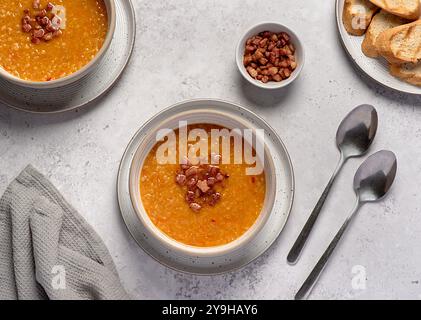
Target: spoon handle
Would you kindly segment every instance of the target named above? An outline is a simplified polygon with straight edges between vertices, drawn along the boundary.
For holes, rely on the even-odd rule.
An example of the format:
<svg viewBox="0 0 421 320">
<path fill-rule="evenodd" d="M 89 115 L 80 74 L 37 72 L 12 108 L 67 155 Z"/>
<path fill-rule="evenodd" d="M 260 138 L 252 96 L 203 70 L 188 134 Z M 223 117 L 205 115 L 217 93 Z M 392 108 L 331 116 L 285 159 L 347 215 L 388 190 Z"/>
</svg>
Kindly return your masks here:
<svg viewBox="0 0 421 320">
<path fill-rule="evenodd" d="M 335 180 L 338 174 L 346 160 L 341 153 L 341 157 L 333 175 L 317 203 L 311 214 L 298 237 L 290 251 L 287 257 L 288 263 L 292 264 L 296 263 L 312 230 L 315 223 L 323 207 L 328 195 Z"/>
<path fill-rule="evenodd" d="M 352 212 L 340 229 L 324 253 L 319 260 L 316 265 L 295 296 L 295 300 L 300 300 L 306 297 L 311 290 L 318 279 L 323 270 L 327 263 L 331 255 L 339 242 L 352 219 L 360 207 L 359 199 L 357 199 L 356 205 Z"/>
</svg>

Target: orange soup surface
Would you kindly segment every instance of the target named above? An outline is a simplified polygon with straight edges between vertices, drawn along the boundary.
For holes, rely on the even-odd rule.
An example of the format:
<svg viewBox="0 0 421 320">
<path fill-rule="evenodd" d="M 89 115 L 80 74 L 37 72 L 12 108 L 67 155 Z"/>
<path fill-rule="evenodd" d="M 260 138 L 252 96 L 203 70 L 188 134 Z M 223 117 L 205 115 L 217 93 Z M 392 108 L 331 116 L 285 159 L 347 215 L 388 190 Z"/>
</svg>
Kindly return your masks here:
<svg viewBox="0 0 421 320">
<path fill-rule="evenodd" d="M 15 76 L 25 80 L 36 81 L 48 81 L 61 78 L 76 72 L 90 62 L 102 47 L 108 30 L 108 21 L 106 7 L 103 0 L 41 0 L 38 9 L 34 9 L 34 0 L 0 0 L 0 67 Z M 59 35 L 51 30 L 41 26 L 35 18 L 42 16 L 42 9 L 46 9 L 49 3 L 53 4 L 56 8 L 65 8 L 60 11 L 60 28 Z M 44 28 L 38 38 L 34 38 L 34 31 Z M 47 17 L 52 20 L 54 11 L 48 10 Z"/>
<path fill-rule="evenodd" d="M 200 210 L 191 210 L 196 208 L 187 201 L 189 189 L 188 184 L 192 178 L 188 177 L 186 183 L 181 185 L 177 182 L 180 176 L 185 177 L 187 171 L 181 170 L 178 160 L 178 143 L 179 133 L 177 129 L 177 164 L 159 164 L 156 157 L 156 151 L 163 142 L 158 142 L 146 158 L 142 168 L 140 183 L 140 192 L 143 205 L 152 222 L 163 232 L 170 237 L 184 244 L 200 247 L 209 247 L 227 244 L 239 238 L 254 225 L 261 212 L 264 203 L 266 190 L 265 173 L 255 176 L 246 175 L 246 168 L 251 166 L 247 164 L 235 164 L 232 160 L 229 164 L 205 165 L 204 173 L 210 172 L 216 166 L 219 174 L 214 175 L 216 183 L 210 189 L 205 185 L 204 193 L 196 189 L 196 193 L 203 194 L 198 198 L 193 198 L 194 205 L 199 204 Z M 199 128 L 206 130 L 210 135 L 211 129 L 222 129 L 218 126 L 207 124 L 200 124 L 192 126 L 188 126 L 188 130 Z M 231 159 L 234 159 L 234 138 L 230 142 Z M 212 198 L 218 194 L 218 198 Z M 209 140 L 209 151 L 211 145 Z M 210 196 L 206 195 L 214 193 Z"/>
</svg>

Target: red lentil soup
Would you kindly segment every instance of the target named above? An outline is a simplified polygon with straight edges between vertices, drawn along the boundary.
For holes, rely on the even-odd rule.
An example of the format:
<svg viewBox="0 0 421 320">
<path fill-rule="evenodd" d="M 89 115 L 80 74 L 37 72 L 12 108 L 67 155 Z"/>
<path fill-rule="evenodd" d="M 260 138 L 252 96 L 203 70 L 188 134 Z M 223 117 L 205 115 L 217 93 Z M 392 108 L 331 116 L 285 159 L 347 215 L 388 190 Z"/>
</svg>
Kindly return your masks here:
<svg viewBox="0 0 421 320">
<path fill-rule="evenodd" d="M 108 20 L 106 7 L 103 0 L 53 0 L 49 1 L 43 0 L 0 0 L 0 67 L 15 76 L 24 80 L 35 81 L 49 81 L 64 77 L 76 72 L 90 62 L 96 55 L 103 45 L 108 29 Z"/>
<path fill-rule="evenodd" d="M 144 208 L 152 222 L 164 233 L 175 240 L 184 244 L 200 247 L 213 247 L 227 244 L 239 238 L 252 227 L 260 215 L 264 203 L 266 190 L 265 173 L 255 176 L 246 175 L 246 169 L 251 165 L 243 164 L 232 164 L 206 165 L 194 165 L 187 163 L 167 164 L 163 165 L 158 163 L 156 155 L 157 150 L 163 142 L 159 142 L 154 147 L 144 161 L 140 177 L 140 194 Z M 218 126 L 207 124 L 199 124 L 188 127 L 188 131 L 197 128 L 203 129 L 210 135 L 211 129 L 222 129 Z M 231 160 L 234 156 L 234 139 L 230 139 L 230 145 Z M 179 132 L 177 129 L 177 158 L 178 160 L 178 144 Z"/>
</svg>

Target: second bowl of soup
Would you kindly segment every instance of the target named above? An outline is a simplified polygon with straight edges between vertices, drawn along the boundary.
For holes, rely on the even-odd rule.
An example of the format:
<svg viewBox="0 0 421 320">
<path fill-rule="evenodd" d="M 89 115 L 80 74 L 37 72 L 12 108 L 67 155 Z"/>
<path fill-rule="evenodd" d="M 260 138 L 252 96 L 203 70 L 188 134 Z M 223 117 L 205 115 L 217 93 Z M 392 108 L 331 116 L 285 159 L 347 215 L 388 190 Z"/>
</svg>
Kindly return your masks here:
<svg viewBox="0 0 421 320">
<path fill-rule="evenodd" d="M 0 2 L 0 18 L 2 22 L 0 37 L 0 76 L 9 81 L 21 86 L 39 89 L 58 87 L 74 82 L 91 72 L 103 57 L 110 45 L 115 30 L 116 20 L 116 13 L 114 0 L 50 0 L 9 0 Z"/>
</svg>

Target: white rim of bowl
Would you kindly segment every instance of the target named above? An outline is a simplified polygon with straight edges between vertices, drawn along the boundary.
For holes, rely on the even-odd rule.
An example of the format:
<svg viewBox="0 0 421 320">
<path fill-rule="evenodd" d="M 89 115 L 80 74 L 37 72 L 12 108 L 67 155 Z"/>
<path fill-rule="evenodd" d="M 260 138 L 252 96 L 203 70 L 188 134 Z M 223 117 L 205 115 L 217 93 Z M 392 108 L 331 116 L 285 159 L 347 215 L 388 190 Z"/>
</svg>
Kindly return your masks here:
<svg viewBox="0 0 421 320">
<path fill-rule="evenodd" d="M 55 80 L 49 81 L 35 81 L 25 80 L 13 75 L 6 70 L 0 66 L 0 76 L 13 83 L 27 87 L 31 87 L 37 89 L 45 89 L 62 86 L 71 83 L 73 78 L 75 78 L 75 82 L 80 76 L 84 76 L 87 71 L 91 68 L 97 64 L 104 55 L 110 46 L 112 40 L 115 32 L 116 24 L 116 13 L 115 0 L 103 0 L 105 4 L 107 9 L 108 23 L 108 28 L 107 35 L 101 48 L 92 60 L 87 64 L 77 71 L 71 74 L 61 78 Z"/>
<path fill-rule="evenodd" d="M 152 221 L 144 208 L 140 195 L 137 188 L 132 188 L 133 183 L 139 184 L 141 171 L 144 163 L 145 158 L 141 159 L 141 163 L 137 162 L 136 155 L 145 142 L 150 140 L 153 134 L 151 133 L 144 137 L 142 142 L 135 153 L 129 171 L 129 189 L 132 205 L 140 221 L 150 233 L 153 236 L 164 245 L 169 246 L 172 250 L 193 256 L 204 257 L 211 257 L 225 254 L 229 252 L 233 252 L 245 245 L 253 239 L 255 235 L 261 231 L 271 214 L 276 197 L 276 184 L 276 175 L 272 174 L 272 182 L 269 190 L 266 190 L 265 201 L 262 210 L 253 225 L 243 234 L 238 238 L 231 242 L 224 245 L 208 247 L 202 247 L 187 245 L 172 238 L 159 229 Z M 237 119 L 231 115 L 218 110 L 215 114 L 219 114 L 229 118 L 241 125 L 249 127 L 250 123 L 240 118 Z M 265 145 L 265 154 L 266 160 L 270 162 L 270 175 L 273 170 L 273 166 L 270 155 L 270 151 Z M 181 116 L 177 115 L 166 120 L 166 123 Z M 265 170 L 267 185 L 268 187 L 268 172 Z M 191 113 L 191 111 L 184 111 L 181 115 Z M 136 172 L 133 176 L 131 173 L 135 170 Z M 211 123 L 209 122 L 203 121 L 203 123 Z M 132 181 L 134 176 L 136 181 Z M 274 195 L 271 197 L 270 192 Z M 186 103 L 192 102 L 188 100 Z M 198 113 L 198 110 L 193 111 Z"/>
<path fill-rule="evenodd" d="M 243 35 L 238 42 L 236 49 L 235 56 L 237 66 L 239 70 L 243 77 L 250 83 L 260 88 L 265 89 L 274 90 L 286 87 L 297 79 L 301 72 L 304 66 L 305 62 L 305 51 L 304 46 L 302 42 L 295 31 L 289 27 L 278 22 L 272 21 L 266 21 L 254 25 L 248 29 Z M 241 58 L 244 56 L 244 52 L 243 43 L 246 39 L 247 34 L 260 27 L 264 26 L 266 25 L 276 25 L 286 30 L 286 32 L 293 36 L 298 44 L 301 51 L 301 60 L 297 67 L 293 72 L 290 78 L 283 80 L 279 82 L 270 82 L 274 85 L 269 85 L 262 82 L 258 80 L 253 79 L 248 73 L 244 66 Z"/>
</svg>

